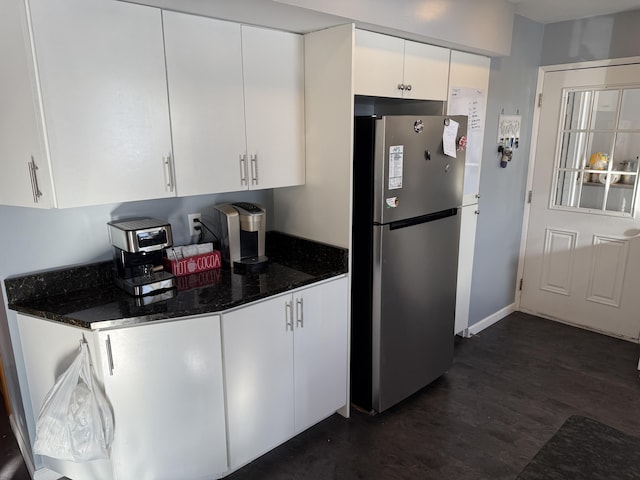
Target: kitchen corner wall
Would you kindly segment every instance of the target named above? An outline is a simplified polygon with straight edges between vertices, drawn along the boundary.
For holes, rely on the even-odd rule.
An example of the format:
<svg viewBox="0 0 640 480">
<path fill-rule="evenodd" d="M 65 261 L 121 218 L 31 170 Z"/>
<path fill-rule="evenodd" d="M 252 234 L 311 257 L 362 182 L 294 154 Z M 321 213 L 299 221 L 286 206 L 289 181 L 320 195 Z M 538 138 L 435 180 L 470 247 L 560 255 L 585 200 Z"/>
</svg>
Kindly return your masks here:
<svg viewBox="0 0 640 480">
<path fill-rule="evenodd" d="M 516 15 L 514 21 L 511 52 L 510 57 L 492 58 L 491 63 L 482 168 L 480 182 L 479 218 L 477 228 L 470 304 L 469 327 L 509 306 L 514 302 L 528 166 L 538 69 L 541 55 L 544 29 L 543 25 Z M 513 159 L 506 168 L 501 168 L 497 151 L 498 121 L 500 113 L 516 115 L 518 111 L 522 118 L 519 148 L 513 153 Z"/>
</svg>

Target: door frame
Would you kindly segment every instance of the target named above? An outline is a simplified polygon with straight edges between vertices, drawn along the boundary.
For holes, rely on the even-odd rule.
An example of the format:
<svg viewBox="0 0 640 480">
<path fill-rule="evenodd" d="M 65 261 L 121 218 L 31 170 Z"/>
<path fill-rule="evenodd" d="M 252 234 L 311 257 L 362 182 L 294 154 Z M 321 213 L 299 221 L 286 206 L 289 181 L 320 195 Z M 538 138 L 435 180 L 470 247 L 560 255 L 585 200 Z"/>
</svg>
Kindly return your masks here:
<svg viewBox="0 0 640 480">
<path fill-rule="evenodd" d="M 520 246 L 516 279 L 515 292 L 515 309 L 520 311 L 521 303 L 521 295 L 520 282 L 522 281 L 524 272 L 524 261 L 528 231 L 529 218 L 531 205 L 528 200 L 529 193 L 533 188 L 533 175 L 535 167 L 540 115 L 540 105 L 539 101 L 543 91 L 545 74 L 549 72 L 575 70 L 603 67 L 640 64 L 640 56 L 600 60 L 554 65 L 542 66 L 538 68 L 538 74 L 535 98 L 535 106 L 532 124 L 531 140 L 525 192 Z"/>
</svg>

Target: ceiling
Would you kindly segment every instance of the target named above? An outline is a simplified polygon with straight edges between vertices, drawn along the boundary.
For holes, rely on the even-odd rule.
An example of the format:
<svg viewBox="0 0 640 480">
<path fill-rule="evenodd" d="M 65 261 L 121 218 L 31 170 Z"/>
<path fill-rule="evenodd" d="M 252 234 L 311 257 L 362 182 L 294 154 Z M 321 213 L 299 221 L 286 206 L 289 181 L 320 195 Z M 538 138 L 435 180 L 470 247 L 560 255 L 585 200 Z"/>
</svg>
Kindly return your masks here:
<svg viewBox="0 0 640 480">
<path fill-rule="evenodd" d="M 507 0 L 511 3 L 515 5 L 515 13 L 540 23 L 551 23 L 588 17 L 616 13 L 631 10 L 640 9 L 640 0 Z"/>
</svg>

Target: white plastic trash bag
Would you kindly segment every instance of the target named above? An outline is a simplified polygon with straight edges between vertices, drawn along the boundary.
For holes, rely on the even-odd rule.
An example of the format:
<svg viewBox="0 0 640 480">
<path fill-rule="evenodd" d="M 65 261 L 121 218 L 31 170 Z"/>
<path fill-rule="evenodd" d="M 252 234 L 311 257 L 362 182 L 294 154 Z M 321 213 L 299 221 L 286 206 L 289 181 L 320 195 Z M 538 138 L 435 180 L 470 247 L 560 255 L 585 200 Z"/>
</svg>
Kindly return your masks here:
<svg viewBox="0 0 640 480">
<path fill-rule="evenodd" d="M 69 368 L 58 378 L 46 397 L 36 422 L 36 436 L 33 453 L 59 459 L 77 462 L 109 458 L 110 448 L 113 438 L 113 414 L 109 404 L 94 376 L 86 342 L 81 342 L 79 353 Z"/>
</svg>

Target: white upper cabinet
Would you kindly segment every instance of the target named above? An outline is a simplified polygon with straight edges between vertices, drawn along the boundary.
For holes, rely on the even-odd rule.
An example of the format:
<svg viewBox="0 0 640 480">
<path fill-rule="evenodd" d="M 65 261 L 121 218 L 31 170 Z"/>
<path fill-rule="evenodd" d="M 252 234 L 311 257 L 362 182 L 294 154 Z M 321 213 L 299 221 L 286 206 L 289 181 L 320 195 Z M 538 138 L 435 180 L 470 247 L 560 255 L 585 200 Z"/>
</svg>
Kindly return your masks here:
<svg viewBox="0 0 640 480">
<path fill-rule="evenodd" d="M 258 189 L 304 184 L 304 103 L 303 38 L 298 35 L 172 12 L 163 12 L 170 106 L 178 194 L 182 196 L 248 189 Z"/>
<path fill-rule="evenodd" d="M 25 4 L 21 1 L 3 1 L 0 17 L 0 57 L 2 64 L 0 71 L 0 103 L 2 111 L 0 115 L 0 204 L 22 206 L 51 208 L 54 204 L 50 170 L 42 135 L 39 105 L 34 101 L 35 81 L 34 67 L 29 43 L 24 39 L 23 26 L 26 22 Z"/>
<path fill-rule="evenodd" d="M 447 100 L 447 85 L 449 70 L 450 49 L 409 41 L 405 41 L 404 70 L 404 98 L 416 99 Z"/>
<path fill-rule="evenodd" d="M 356 30 L 355 39 L 356 46 L 354 67 L 355 87 L 355 94 L 384 97 L 431 100 L 446 100 L 449 69 L 449 49 L 438 47 L 362 30 Z"/>
<path fill-rule="evenodd" d="M 101 0 L 31 0 L 30 4 L 34 43 L 46 129 L 58 207 L 69 207 L 173 196 L 172 156 L 161 19 L 160 10 L 134 4 Z"/>
<path fill-rule="evenodd" d="M 247 144 L 250 188 L 262 189 L 304 184 L 305 180 L 304 70 L 304 56 L 303 37 L 297 34 L 254 27 L 242 26 L 242 37 Z"/>
<path fill-rule="evenodd" d="M 179 195 L 194 195 L 247 189 L 248 182 L 242 181 L 246 174 L 246 150 L 241 39 L 241 28 L 239 24 L 179 13 L 163 11 L 165 43 L 177 190 Z"/>
</svg>

